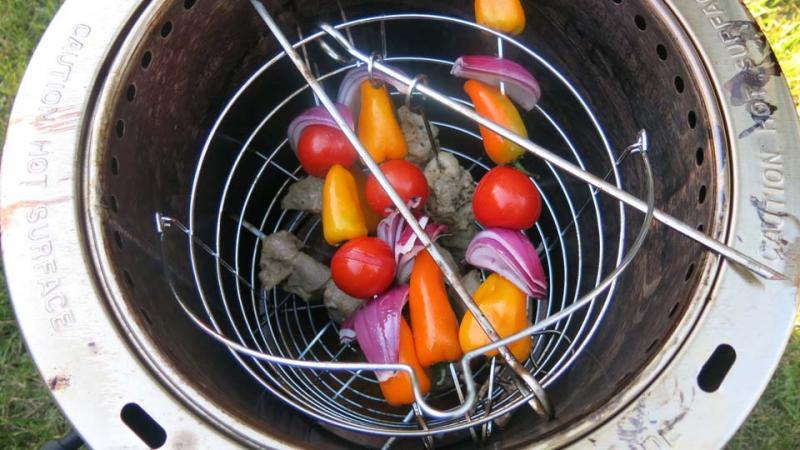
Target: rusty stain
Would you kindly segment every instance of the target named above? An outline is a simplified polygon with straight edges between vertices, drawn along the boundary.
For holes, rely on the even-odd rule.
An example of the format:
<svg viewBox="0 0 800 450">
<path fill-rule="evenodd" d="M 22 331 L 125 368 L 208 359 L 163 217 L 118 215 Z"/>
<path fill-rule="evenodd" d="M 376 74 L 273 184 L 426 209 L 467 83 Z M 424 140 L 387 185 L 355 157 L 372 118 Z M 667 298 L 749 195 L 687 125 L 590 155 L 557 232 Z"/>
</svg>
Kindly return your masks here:
<svg viewBox="0 0 800 450">
<path fill-rule="evenodd" d="M 0 231 L 6 231 L 12 220 L 13 216 L 18 210 L 28 208 L 39 205 L 51 205 L 61 203 L 70 200 L 71 196 L 62 196 L 46 200 L 21 200 L 1 209 L 0 212 Z"/>
<path fill-rule="evenodd" d="M 47 385 L 51 391 L 56 391 L 64 389 L 70 386 L 70 377 L 62 374 L 58 374 L 54 376 L 47 379 Z"/>
<path fill-rule="evenodd" d="M 81 112 L 75 105 L 61 108 L 54 112 L 49 114 L 38 114 L 31 122 L 32 127 L 40 132 L 47 133 L 55 133 L 71 131 L 77 129 Z"/>
</svg>

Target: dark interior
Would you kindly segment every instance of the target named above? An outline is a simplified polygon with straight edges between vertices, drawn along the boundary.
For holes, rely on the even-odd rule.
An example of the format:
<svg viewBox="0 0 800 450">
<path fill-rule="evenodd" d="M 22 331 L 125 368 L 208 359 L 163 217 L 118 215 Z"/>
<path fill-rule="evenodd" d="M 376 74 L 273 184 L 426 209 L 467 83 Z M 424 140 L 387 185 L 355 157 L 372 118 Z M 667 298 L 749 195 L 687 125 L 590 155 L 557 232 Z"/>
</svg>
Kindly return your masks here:
<svg viewBox="0 0 800 450">
<path fill-rule="evenodd" d="M 286 313 L 278 337 L 256 342 L 246 332 L 271 311 L 303 304 L 274 291 L 262 299 L 257 280 L 258 237 L 241 227 L 240 217 L 269 235 L 275 229 L 290 229 L 307 240 L 309 247 L 320 247 L 320 229 L 313 217 L 279 211 L 279 200 L 291 178 L 281 170 L 298 173 L 298 162 L 286 146 L 271 155 L 283 140 L 288 122 L 314 101 L 307 89 L 279 108 L 256 133 L 259 123 L 289 95 L 305 85 L 286 57 L 259 75 L 231 107 L 212 135 L 212 128 L 237 89 L 276 54 L 278 45 L 246 1 L 182 0 L 162 8 L 149 33 L 138 44 L 122 74 L 113 117 L 107 121 L 109 139 L 103 152 L 100 191 L 107 210 L 102 218 L 113 269 L 138 320 L 185 380 L 237 418 L 290 444 L 344 448 L 353 446 L 344 436 L 363 445 L 380 446 L 386 438 L 333 430 L 290 408 L 263 386 L 269 383 L 286 395 L 318 385 L 323 398 L 349 378 L 349 374 L 318 374 L 260 365 L 249 359 L 237 359 L 190 324 L 171 295 L 163 271 L 154 219 L 156 211 L 180 220 L 240 274 L 244 282 L 195 244 L 198 284 L 194 280 L 186 236 L 174 231 L 166 242 L 168 267 L 184 299 L 205 315 L 199 293 L 203 293 L 222 332 L 234 339 L 242 332 L 244 345 L 296 358 L 328 321 L 323 309 Z M 618 0 L 524 1 L 529 25 L 518 39 L 566 76 L 595 115 L 616 157 L 645 128 L 649 134 L 658 208 L 707 229 L 716 206 L 715 163 L 704 106 L 683 57 L 663 25 L 642 3 Z M 546 422 L 522 406 L 504 430 L 495 432 L 489 445 L 506 448 L 544 439 L 601 407 L 645 365 L 679 321 L 705 262 L 700 246 L 655 223 L 637 260 L 620 278 L 609 302 L 605 296 L 559 329 L 582 347 L 572 362 L 570 344 L 554 335 L 536 338 L 543 365 L 539 378 L 549 373 L 554 382 L 546 389 L 556 408 L 556 419 Z M 621 216 L 618 202 L 601 195 L 593 205 L 589 188 L 528 155 L 523 160 L 550 204 L 531 240 L 552 243 L 550 270 L 557 311 L 615 267 L 621 242 L 627 246 L 637 233 L 643 216 L 628 210 Z M 563 84 L 541 64 L 520 49 L 505 44 L 505 56 L 525 65 L 540 80 L 543 96 L 540 105 L 552 121 L 536 110 L 525 116 L 531 139 L 574 162 L 576 158 L 554 124 L 568 137 L 587 170 L 604 177 L 612 169 L 611 158 L 588 114 Z M 495 54 L 496 38 L 459 24 L 420 19 L 387 21 L 388 57 L 426 57 L 451 61 L 463 54 Z M 319 21 L 342 22 L 335 0 L 272 0 L 265 1 L 291 40 L 314 33 Z M 341 0 L 349 20 L 387 13 L 428 13 L 472 20 L 472 2 Z M 358 389 L 375 396 L 377 388 L 367 373 L 344 391 L 340 404 L 396 424 L 407 410 L 395 410 L 358 394 Z M 447 66 L 404 59 L 392 63 L 411 74 L 427 73 L 431 86 L 459 98 L 466 98 Z M 483 153 L 479 142 L 462 132 L 441 126 L 441 146 L 477 160 Z M 619 165 L 619 183 L 627 190 L 643 198 L 642 166 L 632 157 Z M 381 51 L 378 22 L 353 27 L 354 42 L 363 52 Z M 477 132 L 477 127 L 431 103 L 428 110 L 432 120 Z M 302 358 L 329 360 L 336 349 L 335 333 L 328 333 Z M 319 74 L 340 68 L 313 43 L 306 46 Z M 576 210 L 589 202 L 588 210 L 557 239 L 573 216 L 568 199 Z M 323 81 L 333 96 L 343 72 Z M 190 220 L 190 198 L 196 181 L 194 220 Z M 464 433 L 455 433 L 440 444 L 457 443 Z M 402 440 L 404 447 L 421 446 L 420 439 Z M 199 170 L 201 151 L 208 140 L 208 148 Z M 477 180 L 483 170 L 479 164 L 472 172 Z M 386 412 L 367 413 L 366 406 Z M 295 388 L 286 379 L 300 380 Z M 357 360 L 357 353 L 341 356 Z"/>
</svg>

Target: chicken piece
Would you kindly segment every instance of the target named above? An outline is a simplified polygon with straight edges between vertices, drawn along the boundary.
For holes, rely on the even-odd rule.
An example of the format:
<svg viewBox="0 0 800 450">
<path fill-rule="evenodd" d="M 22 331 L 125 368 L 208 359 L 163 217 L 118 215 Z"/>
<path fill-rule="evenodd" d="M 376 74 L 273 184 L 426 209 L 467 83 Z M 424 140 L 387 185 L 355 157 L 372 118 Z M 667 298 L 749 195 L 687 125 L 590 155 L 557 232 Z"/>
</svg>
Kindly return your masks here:
<svg viewBox="0 0 800 450">
<path fill-rule="evenodd" d="M 435 151 L 428 135 L 422 116 L 409 110 L 406 106 L 402 106 L 397 110 L 398 117 L 402 131 L 406 141 L 408 150 L 406 160 L 421 166 L 430 161 L 433 156 Z M 431 130 L 435 139 L 438 138 L 439 129 L 431 123 Z"/>
<path fill-rule="evenodd" d="M 482 281 L 480 271 L 476 270 L 472 270 L 460 278 L 461 283 L 466 290 L 471 295 L 473 295 L 480 285 Z M 448 285 L 448 292 L 451 305 L 459 320 L 463 317 L 467 310 L 466 307 L 452 288 Z"/>
<path fill-rule="evenodd" d="M 336 323 L 341 324 L 355 312 L 363 303 L 363 301 L 350 296 L 340 290 L 331 279 L 326 284 L 323 296 L 323 300 L 331 319 Z"/>
<path fill-rule="evenodd" d="M 281 207 L 285 210 L 295 210 L 306 211 L 320 215 L 322 208 L 322 193 L 324 180 L 312 176 L 308 176 L 290 184 L 287 195 L 281 200 Z"/>
<path fill-rule="evenodd" d="M 294 269 L 292 263 L 299 254 L 303 244 L 301 241 L 288 231 L 279 231 L 263 239 L 261 253 L 259 278 L 263 289 L 270 290 L 289 277 Z"/>
<path fill-rule="evenodd" d="M 456 157 L 449 153 L 441 152 L 425 166 L 424 173 L 430 187 L 430 195 L 426 208 L 428 213 L 434 221 L 447 225 L 452 233 L 466 230 L 471 226 L 474 219 L 472 208 L 472 201 L 475 189 L 474 181 L 471 174 L 460 165 Z"/>
<path fill-rule="evenodd" d="M 460 262 L 465 260 L 465 253 L 467 248 L 474 237 L 478 233 L 478 229 L 474 224 L 470 222 L 466 229 L 460 230 L 454 227 L 450 229 L 448 233 L 442 236 L 440 239 L 441 244 L 450 250 L 454 259 Z"/>
<path fill-rule="evenodd" d="M 300 252 L 291 263 L 292 271 L 283 287 L 286 291 L 297 295 L 307 302 L 314 303 L 322 299 L 322 293 L 331 277 L 329 268 L 307 254 Z"/>
</svg>

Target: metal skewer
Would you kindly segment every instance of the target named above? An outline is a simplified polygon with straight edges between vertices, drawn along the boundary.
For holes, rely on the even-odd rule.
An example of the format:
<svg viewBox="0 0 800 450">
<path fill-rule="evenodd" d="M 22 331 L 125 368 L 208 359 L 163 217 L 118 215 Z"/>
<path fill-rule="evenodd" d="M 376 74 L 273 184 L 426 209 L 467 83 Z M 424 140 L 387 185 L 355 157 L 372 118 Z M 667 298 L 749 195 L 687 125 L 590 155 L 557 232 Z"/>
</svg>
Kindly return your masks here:
<svg viewBox="0 0 800 450">
<path fill-rule="evenodd" d="M 426 234 L 413 214 L 392 186 L 377 164 L 341 115 L 330 98 L 297 51 L 293 47 L 274 20 L 260 1 L 251 0 L 252 4 L 283 49 L 286 54 L 328 111 L 338 126 L 356 150 L 362 160 L 387 194 L 423 245 L 440 267 L 445 277 L 491 341 L 497 341 L 501 338 L 492 325 L 460 282 L 459 276 L 450 266 L 438 248 Z M 519 377 L 515 380 L 522 395 L 527 397 L 531 393 L 529 404 L 538 414 L 548 418 L 552 416 L 553 410 L 542 386 L 517 360 L 505 344 L 497 348 L 509 367 Z M 364 62 L 371 65 L 386 67 L 374 58 L 365 57 Z M 429 414 L 441 414 L 438 410 L 428 409 L 423 402 L 420 406 Z M 335 32 L 348 48 L 353 48 L 342 34 Z M 475 392 L 469 392 L 470 402 L 474 401 Z M 409 85 L 414 81 L 404 77 Z"/>
<path fill-rule="evenodd" d="M 643 213 L 647 211 L 647 204 L 640 199 L 593 174 L 584 170 L 561 157 L 523 137 L 481 116 L 471 109 L 449 98 L 445 95 L 423 84 L 416 84 L 413 88 L 427 97 L 498 134 L 504 138 L 522 147 L 527 151 L 547 161 L 562 170 Z M 691 226 L 657 208 L 654 213 L 654 218 L 658 221 L 731 261 L 738 263 L 766 279 L 775 280 L 787 280 L 785 275 L 754 259 L 747 255 L 708 236 Z M 352 46 L 338 30 L 328 24 L 320 24 L 321 29 L 338 42 L 352 57 L 364 62 L 369 62 L 370 58 Z M 380 61 L 376 61 L 373 68 L 408 86 L 412 86 L 412 79 Z"/>
</svg>

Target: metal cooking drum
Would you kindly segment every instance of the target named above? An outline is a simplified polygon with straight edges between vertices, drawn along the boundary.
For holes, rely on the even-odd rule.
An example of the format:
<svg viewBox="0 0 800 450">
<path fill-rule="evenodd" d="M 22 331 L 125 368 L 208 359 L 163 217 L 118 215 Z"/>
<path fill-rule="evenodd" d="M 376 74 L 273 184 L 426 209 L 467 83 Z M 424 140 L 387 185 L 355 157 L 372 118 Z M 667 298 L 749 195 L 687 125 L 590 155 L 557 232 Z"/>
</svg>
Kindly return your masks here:
<svg viewBox="0 0 800 450">
<path fill-rule="evenodd" d="M 67 0 L 36 51 L 15 103 L 2 162 L 2 252 L 14 306 L 32 356 L 65 414 L 92 447 L 230 448 L 237 447 L 409 448 L 487 445 L 495 448 L 629 445 L 638 448 L 702 448 L 723 446 L 750 411 L 771 376 L 789 336 L 796 308 L 795 242 L 799 224 L 798 122 L 786 84 L 768 45 L 744 7 L 734 0 L 633 0 L 525 1 L 527 31 L 511 39 L 474 24 L 472 2 L 272 0 L 261 2 L 206 0 L 169 1 L 111 0 L 96 4 Z M 411 94 L 440 132 L 441 151 L 452 153 L 478 178 L 489 169 L 467 99 L 449 72 L 453 61 L 463 54 L 501 54 L 527 67 L 540 81 L 544 98 L 525 119 L 530 134 L 524 163 L 543 195 L 543 217 L 529 235 L 541 254 L 549 284 L 548 298 L 531 304 L 533 350 L 525 365 L 512 366 L 499 357 L 454 363 L 446 371 L 453 386 L 406 408 L 388 407 L 357 347 L 342 345 L 325 309 L 278 289 L 267 292 L 258 283 L 260 238 L 279 230 L 291 230 L 311 248 L 321 243 L 318 217 L 280 208 L 281 200 L 302 171 L 286 141 L 287 124 L 304 109 L 332 95 L 348 68 L 368 62 L 374 51 L 383 55 L 373 70 L 427 75 L 427 84 L 415 83 Z M 466 404 L 459 414 L 442 412 Z"/>
</svg>

